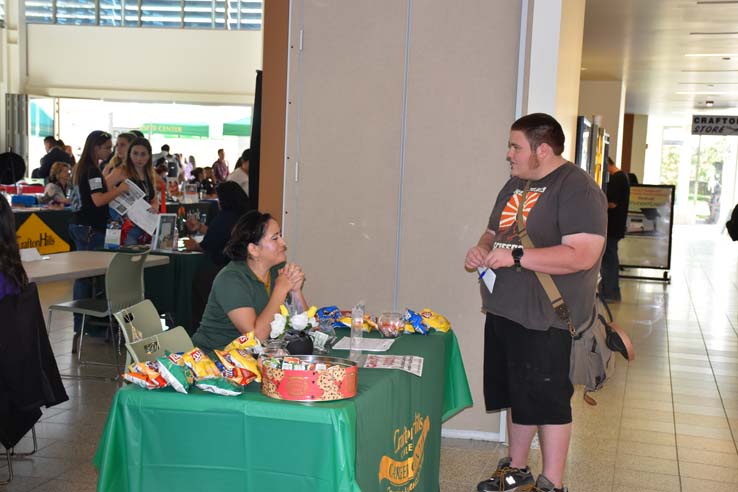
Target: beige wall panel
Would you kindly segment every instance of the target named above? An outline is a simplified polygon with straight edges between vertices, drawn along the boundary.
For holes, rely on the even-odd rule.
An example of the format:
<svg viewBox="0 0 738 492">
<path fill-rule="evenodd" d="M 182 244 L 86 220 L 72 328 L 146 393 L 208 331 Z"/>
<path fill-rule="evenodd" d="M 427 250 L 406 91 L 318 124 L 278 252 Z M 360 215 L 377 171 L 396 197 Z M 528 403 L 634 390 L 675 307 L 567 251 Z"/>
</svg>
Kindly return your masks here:
<svg viewBox="0 0 738 492">
<path fill-rule="evenodd" d="M 302 264 L 307 276 L 306 291 L 309 302 L 319 305 L 332 304 L 348 307 L 363 298 L 372 312 L 392 306 L 395 269 L 402 105 L 406 30 L 406 3 L 393 0 L 377 0 L 370 2 L 346 2 L 338 0 L 305 0 L 301 14 L 294 9 L 293 16 L 298 24 L 302 13 L 304 24 L 302 61 L 297 72 L 290 70 L 290 82 L 291 112 L 297 114 L 298 122 L 288 121 L 288 163 L 286 168 L 285 209 L 286 238 L 290 247 L 290 258 Z M 295 183 L 293 161 L 299 161 L 299 181 Z M 293 9 L 301 3 L 293 1 Z"/>
<path fill-rule="evenodd" d="M 579 114 L 591 119 L 592 115 L 602 115 L 601 126 L 610 134 L 610 147 L 609 156 L 619 165 L 620 159 L 622 139 L 620 135 L 623 126 L 625 89 L 623 81 L 605 81 L 581 80 L 580 84 L 579 105 Z"/>
<path fill-rule="evenodd" d="M 44 95 L 67 95 L 71 97 L 102 97 L 122 94 L 132 98 L 138 92 L 160 96 L 160 100 L 197 100 L 199 94 L 204 102 L 214 101 L 211 95 L 217 95 L 220 102 L 252 102 L 255 89 L 255 71 L 261 68 L 262 56 L 262 31 L 223 31 L 143 28 L 137 29 L 88 26 L 71 26 L 31 24 L 27 26 L 28 46 L 28 77 L 26 86 L 29 93 Z M 186 93 L 186 98 L 176 97 Z"/>
<path fill-rule="evenodd" d="M 478 0 L 463 2 L 414 2 L 412 14 L 406 151 L 398 306 L 419 309 L 429 307 L 448 316 L 459 340 L 475 405 L 448 422 L 444 427 L 498 433 L 499 416 L 485 413 L 482 390 L 482 348 L 484 320 L 477 277 L 463 269 L 465 252 L 476 243 L 486 226 L 496 195 L 510 175 L 505 156 L 510 124 L 514 121 L 520 10 L 520 2 L 492 2 Z"/>
</svg>

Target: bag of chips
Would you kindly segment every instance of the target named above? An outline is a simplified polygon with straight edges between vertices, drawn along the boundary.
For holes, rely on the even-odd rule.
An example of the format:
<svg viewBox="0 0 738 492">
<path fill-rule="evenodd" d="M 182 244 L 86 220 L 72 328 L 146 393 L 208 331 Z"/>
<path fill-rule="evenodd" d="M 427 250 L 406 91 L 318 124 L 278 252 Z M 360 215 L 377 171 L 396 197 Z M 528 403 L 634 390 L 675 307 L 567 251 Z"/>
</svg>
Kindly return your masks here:
<svg viewBox="0 0 738 492">
<path fill-rule="evenodd" d="M 193 382 L 193 377 L 189 368 L 185 365 L 182 355 L 176 354 L 170 354 L 158 359 L 159 369 L 161 375 L 166 381 L 170 385 L 177 391 L 181 393 L 187 394 L 188 390 Z"/>
<path fill-rule="evenodd" d="M 242 388 L 237 384 L 221 377 L 217 378 L 211 378 L 199 381 L 195 384 L 199 389 L 216 394 L 228 396 L 237 396 L 242 394 Z"/>
<path fill-rule="evenodd" d="M 123 374 L 123 378 L 127 381 L 131 382 L 146 389 L 155 389 L 162 388 L 167 386 L 167 382 L 161 375 L 159 371 L 159 364 L 155 361 L 151 361 L 147 362 L 142 362 L 134 363 L 130 365 L 127 372 Z"/>
<path fill-rule="evenodd" d="M 250 354 L 244 350 L 240 349 L 228 351 L 215 350 L 216 355 L 225 370 L 230 372 L 231 377 L 225 376 L 229 379 L 233 378 L 234 381 L 243 386 L 248 385 L 253 379 L 261 383 L 261 374 L 256 359 Z"/>
<path fill-rule="evenodd" d="M 418 333 L 423 335 L 427 335 L 429 331 L 427 326 L 423 322 L 423 318 L 417 313 L 409 309 L 407 309 L 405 313 L 404 318 L 406 322 L 405 328 L 405 332 L 410 333 Z"/>
<path fill-rule="evenodd" d="M 182 357 L 185 365 L 191 370 L 195 380 L 197 381 L 205 379 L 218 378 L 222 376 L 222 375 L 213 361 L 198 348 L 191 349 L 191 351 L 184 353 Z"/>
<path fill-rule="evenodd" d="M 421 316 L 423 324 L 432 329 L 442 332 L 447 332 L 451 327 L 450 323 L 447 318 L 433 311 L 428 308 L 424 308 L 419 314 Z"/>
<path fill-rule="evenodd" d="M 245 335 L 240 336 L 234 340 L 223 349 L 224 352 L 230 352 L 231 350 L 242 349 L 248 349 L 255 346 L 259 345 L 259 341 L 255 337 L 253 330 Z"/>
</svg>

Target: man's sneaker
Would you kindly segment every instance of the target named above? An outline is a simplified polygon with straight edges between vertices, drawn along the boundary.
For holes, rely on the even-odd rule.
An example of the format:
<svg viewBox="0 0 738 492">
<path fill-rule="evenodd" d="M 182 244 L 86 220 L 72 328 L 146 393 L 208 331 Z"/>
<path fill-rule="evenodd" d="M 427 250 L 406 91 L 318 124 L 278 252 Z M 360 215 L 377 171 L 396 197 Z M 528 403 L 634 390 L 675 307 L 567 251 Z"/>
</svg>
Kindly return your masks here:
<svg viewBox="0 0 738 492">
<path fill-rule="evenodd" d="M 508 457 L 500 459 L 496 470 L 490 478 L 479 483 L 477 486 L 477 492 L 510 492 L 523 490 L 521 487 L 528 485 L 532 486 L 534 481 L 532 474 L 527 466 L 521 469 L 510 467 L 512 459 Z"/>
<path fill-rule="evenodd" d="M 530 484 L 522 487 L 517 490 L 520 492 L 568 492 L 568 490 L 565 486 L 559 489 L 554 487 L 554 484 L 543 475 L 541 474 L 538 478 L 535 484 Z"/>
</svg>

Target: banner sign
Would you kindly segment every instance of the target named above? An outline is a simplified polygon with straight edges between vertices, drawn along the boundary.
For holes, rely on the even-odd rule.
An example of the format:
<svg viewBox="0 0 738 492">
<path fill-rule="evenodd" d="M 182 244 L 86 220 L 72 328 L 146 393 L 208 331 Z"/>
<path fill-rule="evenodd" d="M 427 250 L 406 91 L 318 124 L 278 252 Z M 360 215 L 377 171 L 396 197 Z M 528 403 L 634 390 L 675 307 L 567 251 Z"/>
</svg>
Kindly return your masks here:
<svg viewBox="0 0 738 492">
<path fill-rule="evenodd" d="M 738 116 L 699 115 L 693 115 L 692 120 L 692 135 L 738 135 Z"/>
<path fill-rule="evenodd" d="M 37 215 L 33 212 L 16 231 L 16 235 L 19 248 L 35 248 L 43 255 L 70 251 L 70 245 L 66 242 Z"/>
<path fill-rule="evenodd" d="M 618 243 L 620 265 L 625 267 L 640 268 L 670 269 L 671 243 L 675 189 L 674 185 L 631 185 L 629 206 L 625 238 Z"/>
</svg>

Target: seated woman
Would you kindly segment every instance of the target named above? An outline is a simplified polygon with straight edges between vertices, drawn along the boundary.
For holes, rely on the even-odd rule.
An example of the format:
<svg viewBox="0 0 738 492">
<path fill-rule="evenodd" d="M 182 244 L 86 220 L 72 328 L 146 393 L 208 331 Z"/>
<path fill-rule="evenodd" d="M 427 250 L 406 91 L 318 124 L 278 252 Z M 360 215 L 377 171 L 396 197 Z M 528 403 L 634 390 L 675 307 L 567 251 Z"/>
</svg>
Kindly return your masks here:
<svg viewBox="0 0 738 492">
<path fill-rule="evenodd" d="M 259 340 L 267 340 L 271 331 L 270 324 L 282 304 L 291 302 L 300 312 L 307 306 L 302 291 L 304 275 L 299 265 L 286 263 L 286 245 L 282 237 L 279 224 L 268 214 L 251 211 L 240 218 L 233 230 L 231 238 L 224 251 L 231 261 L 216 277 L 199 327 L 192 339 L 195 346 L 209 350 L 222 348 L 239 336 L 253 331 Z"/>
<path fill-rule="evenodd" d="M 66 162 L 57 162 L 52 165 L 49 176 L 49 183 L 45 186 L 44 194 L 40 200 L 40 203 L 56 205 L 67 205 L 71 203 L 71 200 L 67 198 L 67 192 L 70 191 L 68 186 L 71 174 L 71 167 Z"/>
</svg>

